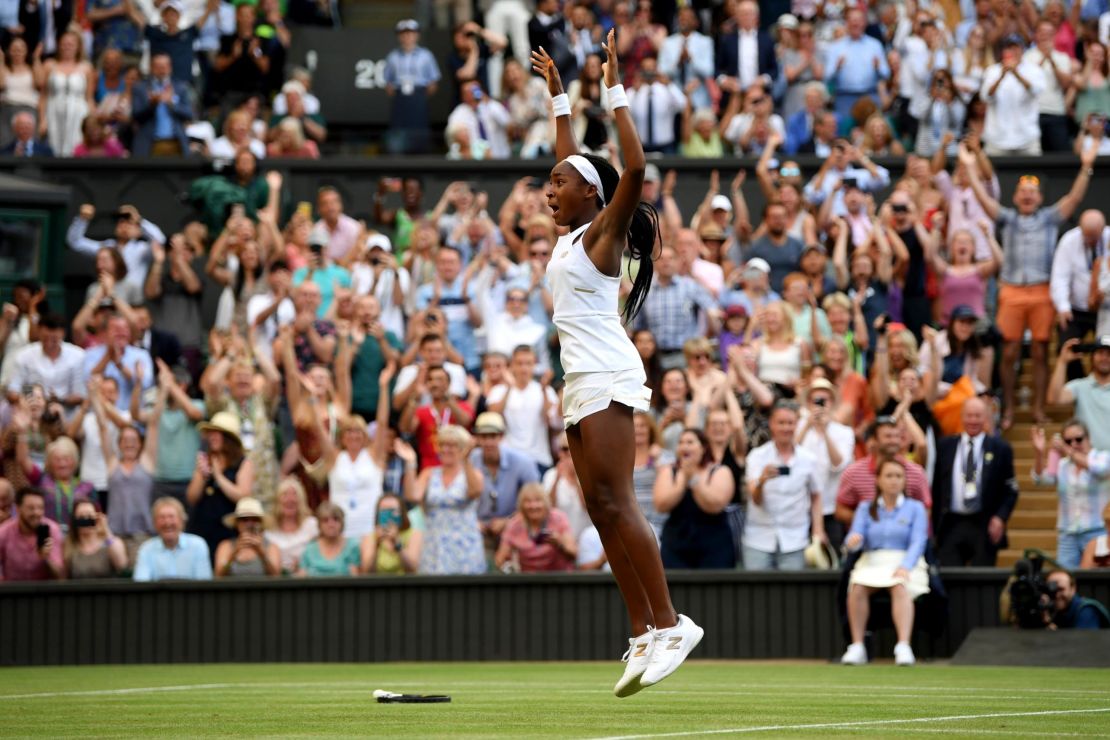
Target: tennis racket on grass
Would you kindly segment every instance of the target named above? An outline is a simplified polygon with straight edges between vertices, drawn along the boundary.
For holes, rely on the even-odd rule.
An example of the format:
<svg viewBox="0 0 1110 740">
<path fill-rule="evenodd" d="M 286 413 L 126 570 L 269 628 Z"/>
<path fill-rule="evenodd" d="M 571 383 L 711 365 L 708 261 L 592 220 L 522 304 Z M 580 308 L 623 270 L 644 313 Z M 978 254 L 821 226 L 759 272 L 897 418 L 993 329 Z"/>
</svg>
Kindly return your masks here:
<svg viewBox="0 0 1110 740">
<path fill-rule="evenodd" d="M 379 690 L 374 690 L 373 695 L 379 703 L 450 703 L 451 697 L 446 695 L 403 694 Z"/>
</svg>

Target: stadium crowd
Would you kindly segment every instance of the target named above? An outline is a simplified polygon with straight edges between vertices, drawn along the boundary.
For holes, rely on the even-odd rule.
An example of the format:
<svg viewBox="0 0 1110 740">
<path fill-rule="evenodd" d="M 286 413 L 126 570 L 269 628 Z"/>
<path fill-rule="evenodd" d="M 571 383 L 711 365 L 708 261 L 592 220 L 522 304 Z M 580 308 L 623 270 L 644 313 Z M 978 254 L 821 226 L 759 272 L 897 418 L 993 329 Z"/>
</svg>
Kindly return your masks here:
<svg viewBox="0 0 1110 740">
<path fill-rule="evenodd" d="M 1003 437 L 1024 394 L 1036 419 L 1034 475 L 1060 491 L 1058 560 L 1064 568 L 1110 564 L 1104 518 L 1110 498 L 1110 427 L 1093 422 L 1110 410 L 1110 230 L 1099 210 L 1080 211 L 1102 144 L 1110 97 L 1098 2 L 934 4 L 884 3 L 872 8 L 798 2 L 777 17 L 773 42 L 751 0 L 727 4 L 715 41 L 697 31 L 707 14 L 686 6 L 665 19 L 653 4 L 540 2 L 533 16 L 520 0 L 496 0 L 481 26 L 463 17 L 447 59 L 460 101 L 447 127 L 451 157 L 536 156 L 551 152 L 550 102 L 520 62 L 522 10 L 530 44 L 542 45 L 561 63 L 584 146 L 613 157 L 595 47 L 601 30 L 616 24 L 633 113 L 647 150 L 688 155 L 758 154 L 754 173 L 716 174 L 695 212 L 683 213 L 674 197 L 680 178 L 649 164 L 642 198 L 658 208 L 662 233 L 651 291 L 629 330 L 649 376 L 654 410 L 636 415 L 635 497 L 658 535 L 666 568 L 802 569 L 841 549 L 872 556 L 853 572 L 859 595 L 905 583 L 928 590 L 923 558 L 949 566 L 994 564 L 1019 494 L 1012 448 Z M 230 173 L 194 185 L 195 219 L 171 235 L 125 203 L 112 213 L 113 233 L 89 236 L 96 209 L 82 205 L 65 235 L 68 248 L 95 261 L 84 304 L 70 317 L 49 305 L 38 282 L 21 280 L 1 313 L 0 568 L 4 581 L 132 575 L 136 580 L 254 576 L 598 570 L 607 566 L 562 429 L 560 353 L 545 272 L 560 234 L 549 215 L 545 178 L 522 178 L 501 204 L 461 180 L 432 195 L 417 177 L 383 178 L 362 223 L 334 187 L 321 187 L 314 202 L 287 208 L 282 177 L 258 162 L 324 140 L 326 129 L 301 71 L 286 83 L 278 49 L 289 41 L 275 3 L 205 5 L 193 27 L 231 22 L 209 67 L 200 55 L 159 52 L 160 33 L 175 36 L 177 0 L 159 6 L 164 26 L 142 25 L 142 7 L 123 0 L 86 10 L 100 73 L 81 60 L 86 39 L 68 31 L 45 47 L 42 139 L 29 109 L 11 116 L 16 156 L 123 151 L 56 125 L 55 93 L 94 95 L 130 78 L 130 118 L 93 118 L 137 154 L 180 155 L 193 150 L 192 117 L 212 89 L 226 135 L 204 145 L 209 154 L 234 160 Z M 387 64 L 396 124 L 384 143 L 405 152 L 428 145 L 429 131 L 412 125 L 439 73 L 434 55 L 418 46 L 419 24 L 405 20 Z M 1048 204 L 1035 174 L 1002 193 L 991 159 L 1074 147 L 1080 163 L 1070 191 Z M 39 81 L 39 45 L 13 33 L 4 63 L 9 94 L 19 73 Z M 1074 403 L 1075 419 L 1045 432 L 1045 404 Z M 150 81 L 136 80 L 127 61 L 148 40 Z M 1034 386 L 1017 393 L 1017 366 L 1028 339 Z M 794 153 L 816 153 L 824 164 L 804 178 Z M 744 187 L 759 187 L 767 203 L 759 214 L 748 209 Z M 906 156 L 898 179 L 871 157 Z M 1055 328 L 1062 348 L 1050 378 L 1047 351 Z M 73 110 L 100 110 L 92 97 Z"/>
</svg>

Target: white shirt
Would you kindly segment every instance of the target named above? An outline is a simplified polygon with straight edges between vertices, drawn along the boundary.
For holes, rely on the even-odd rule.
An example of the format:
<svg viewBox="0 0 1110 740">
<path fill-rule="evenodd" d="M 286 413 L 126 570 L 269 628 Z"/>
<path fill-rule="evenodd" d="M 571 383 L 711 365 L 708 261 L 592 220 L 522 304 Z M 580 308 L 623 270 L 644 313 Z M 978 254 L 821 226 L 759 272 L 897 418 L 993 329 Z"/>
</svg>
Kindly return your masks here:
<svg viewBox="0 0 1110 740">
<path fill-rule="evenodd" d="M 758 56 L 758 31 L 754 29 L 749 31 L 737 30 L 738 54 L 738 77 L 741 89 L 746 89 L 759 77 Z"/>
<path fill-rule="evenodd" d="M 582 531 L 578 538 L 578 555 L 576 561 L 576 565 L 581 568 L 582 564 L 594 562 L 604 554 L 604 547 L 597 529 L 591 524 Z M 602 566 L 599 572 L 612 572 L 608 559 Z"/>
<path fill-rule="evenodd" d="M 462 366 L 451 362 L 444 362 L 442 366 L 449 376 L 449 392 L 458 398 L 466 398 L 467 394 L 466 381 L 466 371 Z M 418 375 L 419 365 L 414 363 L 403 368 L 399 371 L 395 382 L 394 394 L 401 393 L 413 383 Z M 418 405 L 426 405 L 431 402 L 430 396 L 426 394 L 423 398 L 419 400 Z"/>
<path fill-rule="evenodd" d="M 385 329 L 392 332 L 399 338 L 405 335 L 404 326 L 405 316 L 404 307 L 411 288 L 411 280 L 408 271 L 402 267 L 394 267 L 384 270 L 375 285 L 373 268 L 365 262 L 358 262 L 351 267 L 352 287 L 356 295 L 372 294 L 377 298 L 381 308 L 381 312 L 379 320 Z M 394 302 L 394 280 L 400 282 L 400 289 L 403 297 L 400 306 Z M 389 259 L 394 260 L 390 254 Z"/>
<path fill-rule="evenodd" d="M 1040 114 L 1059 115 L 1065 115 L 1066 111 L 1064 91 L 1059 85 L 1059 81 L 1050 64 L 1047 57 L 1037 48 L 1031 48 L 1024 53 L 1023 62 L 1037 67 L 1042 71 L 1044 79 L 1044 87 L 1038 97 L 1038 109 Z M 1057 68 L 1066 73 L 1071 70 L 1072 62 L 1071 58 L 1063 52 L 1054 49 L 1050 55 Z"/>
<path fill-rule="evenodd" d="M 13 370 L 7 386 L 8 392 L 19 393 L 25 385 L 41 384 L 48 394 L 62 398 L 73 396 L 85 397 L 86 391 L 83 366 L 85 351 L 73 344 L 62 342 L 58 358 L 54 361 L 44 353 L 41 342 L 35 342 L 19 350 L 15 357 Z"/>
<path fill-rule="evenodd" d="M 674 118 L 684 109 L 686 100 L 682 91 L 674 82 L 665 85 L 660 82 L 653 82 L 647 85 L 638 86 L 629 90 L 627 94 L 630 112 L 637 128 L 637 132 L 646 146 L 666 146 L 675 143 Z M 649 97 L 652 109 L 652 138 L 648 140 L 648 113 Z"/>
<path fill-rule="evenodd" d="M 21 315 L 10 333 L 6 343 L 1 349 L 3 353 L 3 360 L 0 366 L 0 385 L 6 388 L 15 369 L 18 353 L 30 343 L 29 335 L 31 323 L 27 315 Z"/>
<path fill-rule="evenodd" d="M 749 113 L 743 113 L 734 116 L 730 121 L 723 138 L 733 143 L 739 145 L 740 138 L 745 135 L 754 121 L 754 116 Z M 772 114 L 768 120 L 768 126 L 771 131 L 778 133 L 781 137 L 785 137 L 785 125 L 781 117 L 777 114 Z M 751 139 L 745 153 L 762 153 L 763 145 Z"/>
<path fill-rule="evenodd" d="M 757 481 L 767 465 L 789 466 L 790 474 L 767 480 L 762 487 L 763 503 L 757 506 L 748 495 L 743 543 L 762 552 L 791 552 L 804 549 L 810 542 L 811 523 L 810 518 L 812 497 L 821 495 L 822 487 L 816 475 L 817 462 L 812 453 L 799 446 L 795 446 L 791 457 L 784 460 L 779 454 L 773 441 L 753 449 L 746 458 L 746 482 Z"/>
<path fill-rule="evenodd" d="M 98 424 L 95 414 L 91 410 L 86 413 L 82 421 L 82 439 L 79 475 L 82 480 L 90 482 L 98 491 L 108 490 L 108 472 Z M 106 420 L 106 435 L 115 455 L 119 456 L 118 445 L 119 429 L 111 420 Z M 130 414 L 125 411 L 120 414 L 125 418 L 130 419 Z"/>
<path fill-rule="evenodd" d="M 842 473 L 854 459 L 855 435 L 850 427 L 831 420 L 827 426 L 829 441 L 840 454 L 841 460 L 839 465 L 833 466 L 829 459 L 828 446 L 823 436 L 815 428 L 810 428 L 799 443 L 799 447 L 812 453 L 816 461 L 815 477 L 820 487 L 823 509 L 825 515 L 835 513 L 837 495 Z M 800 426 L 806 424 L 806 412 L 798 422 Z"/>
<path fill-rule="evenodd" d="M 497 351 L 511 357 L 516 347 L 523 345 L 531 347 L 537 356 L 536 373 L 541 374 L 551 367 L 546 344 L 547 328 L 536 322 L 527 312 L 518 318 L 514 318 L 505 311 L 491 315 L 486 325 L 487 352 Z"/>
<path fill-rule="evenodd" d="M 920 119 L 924 117 L 929 109 L 931 101 L 929 90 L 932 75 L 935 70 L 952 68 L 952 55 L 945 49 L 930 50 L 922 41 L 921 46 L 907 62 L 908 74 L 903 73 L 903 78 L 907 78 L 912 81 L 913 92 L 909 97 L 909 112 L 913 117 Z"/>
<path fill-rule="evenodd" d="M 256 342 L 255 351 L 260 351 L 267 357 L 272 358 L 272 344 L 277 337 L 279 328 L 293 323 L 296 315 L 296 310 L 291 300 L 287 297 L 281 301 L 276 311 L 256 328 L 255 332 Z M 252 296 L 247 303 L 247 322 L 252 325 L 257 317 L 267 310 L 273 303 L 275 298 L 271 292 L 265 294 Z"/>
<path fill-rule="evenodd" d="M 328 477 L 330 500 L 342 509 L 345 515 L 344 536 L 357 540 L 374 530 L 376 525 L 376 507 L 383 490 L 383 471 L 374 460 L 368 450 L 363 448 L 353 460 L 345 449 L 339 451 Z"/>
<path fill-rule="evenodd" d="M 1080 228 L 1076 227 L 1064 233 L 1058 242 L 1053 258 L 1050 282 L 1050 293 L 1053 304 L 1057 312 L 1074 311 L 1087 311 L 1092 263 L 1092 258 L 1100 259 L 1105 257 L 1110 240 L 1110 225 L 1103 229 L 1102 234 L 1093 251 L 1088 248 L 1084 241 Z"/>
<path fill-rule="evenodd" d="M 522 390 L 514 385 L 499 385 L 491 389 L 486 403 L 492 405 L 506 402 L 502 411 L 506 427 L 503 444 L 528 456 L 537 463 L 545 467 L 552 465 L 552 457 L 549 430 L 561 428 L 558 399 L 553 389 L 542 386 L 538 381 L 532 380 Z M 550 405 L 548 415 L 544 415 L 545 396 Z"/>
<path fill-rule="evenodd" d="M 961 437 L 953 463 L 952 480 L 952 496 L 951 507 L 953 512 L 960 513 L 975 513 L 972 509 L 965 505 L 965 469 L 969 443 L 974 447 L 973 457 L 975 461 L 975 483 L 977 494 L 977 499 L 981 504 L 983 496 L 981 486 L 983 463 L 983 444 L 985 440 L 985 434 L 981 433 L 972 439 L 964 432 Z"/>
<path fill-rule="evenodd" d="M 592 524 L 583 504 L 577 487 L 566 479 L 558 476 L 558 470 L 552 467 L 544 475 L 541 482 L 543 489 L 554 500 L 554 507 L 566 515 L 569 521 L 571 530 L 577 539 Z"/>
<path fill-rule="evenodd" d="M 683 90 L 688 82 L 700 78 L 703 82 L 693 93 L 692 97 L 695 109 L 709 107 L 712 102 L 703 81 L 714 76 L 715 54 L 713 42 L 709 37 L 696 31 L 686 35 L 676 33 L 669 36 L 664 40 L 659 53 L 658 64 L 659 71 L 675 82 Z M 685 65 L 685 77 L 679 61 L 683 48 L 687 49 L 688 59 Z"/>
<path fill-rule="evenodd" d="M 238 147 L 231 143 L 227 136 L 222 136 L 214 140 L 209 146 L 209 156 L 214 159 L 220 159 L 233 160 Z M 253 154 L 259 159 L 264 159 L 266 155 L 265 145 L 258 138 L 250 138 L 248 147 Z"/>
<path fill-rule="evenodd" d="M 992 97 L 989 92 L 1002 74 L 1002 64 L 994 64 L 985 71 L 980 94 L 987 103 L 987 109 L 982 140 L 999 149 L 1012 150 L 1022 149 L 1040 140 L 1040 135 L 1038 98 L 1045 85 L 1044 76 L 1039 68 L 1024 61 L 1018 65 L 1018 73 L 1031 85 L 1028 89 L 1011 74 L 1007 74 Z"/>
<path fill-rule="evenodd" d="M 508 159 L 511 155 L 511 150 L 506 129 L 512 118 L 506 107 L 499 102 L 483 98 L 476 108 L 464 103 L 459 104 L 451 113 L 448 118 L 446 130 L 450 130 L 457 125 L 463 125 L 470 131 L 470 142 L 486 141 L 489 145 L 491 159 Z"/>
</svg>

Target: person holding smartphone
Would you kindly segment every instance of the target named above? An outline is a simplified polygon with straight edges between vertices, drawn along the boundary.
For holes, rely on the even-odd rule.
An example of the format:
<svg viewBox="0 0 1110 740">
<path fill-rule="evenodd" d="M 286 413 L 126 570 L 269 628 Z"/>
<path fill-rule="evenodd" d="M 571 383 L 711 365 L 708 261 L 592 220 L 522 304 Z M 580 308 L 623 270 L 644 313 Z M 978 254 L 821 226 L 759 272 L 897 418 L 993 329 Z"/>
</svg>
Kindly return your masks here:
<svg viewBox="0 0 1110 740">
<path fill-rule="evenodd" d="M 64 578 L 64 565 L 62 551 L 63 536 L 58 523 L 45 517 L 45 496 L 41 489 L 26 487 L 16 493 L 16 516 L 0 525 L 0 581 L 60 580 Z"/>
<path fill-rule="evenodd" d="M 418 506 L 406 512 L 401 498 L 396 493 L 386 492 L 379 498 L 375 513 L 376 528 L 361 539 L 361 572 L 367 574 L 381 574 L 398 575 L 415 573 L 419 567 L 421 549 L 423 545 L 424 519 L 422 511 Z"/>
<path fill-rule="evenodd" d="M 810 451 L 798 445 L 795 440 L 799 421 L 799 406 L 792 401 L 780 400 L 773 407 L 769 420 L 771 440 L 751 451 L 746 458 L 746 472 L 748 496 L 743 543 L 744 568 L 750 570 L 801 570 L 805 567 L 804 550 L 813 539 L 826 541 L 821 487 L 817 475 L 817 460 Z"/>
</svg>

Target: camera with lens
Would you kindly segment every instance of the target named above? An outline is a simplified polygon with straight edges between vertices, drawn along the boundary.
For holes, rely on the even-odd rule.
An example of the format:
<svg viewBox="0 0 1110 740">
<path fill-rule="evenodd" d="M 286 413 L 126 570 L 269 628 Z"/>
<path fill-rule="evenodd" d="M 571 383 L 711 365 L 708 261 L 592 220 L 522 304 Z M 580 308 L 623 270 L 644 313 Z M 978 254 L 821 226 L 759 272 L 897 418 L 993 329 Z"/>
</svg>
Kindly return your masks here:
<svg viewBox="0 0 1110 740">
<path fill-rule="evenodd" d="M 1010 598 L 1010 613 L 1011 621 L 1023 629 L 1043 629 L 1052 623 L 1056 613 L 1055 600 L 1057 584 L 1047 581 L 1044 570 L 1045 556 L 1038 551 L 1026 551 L 1025 557 L 1015 563 L 1014 572 L 1008 584 L 1008 591 Z"/>
</svg>

